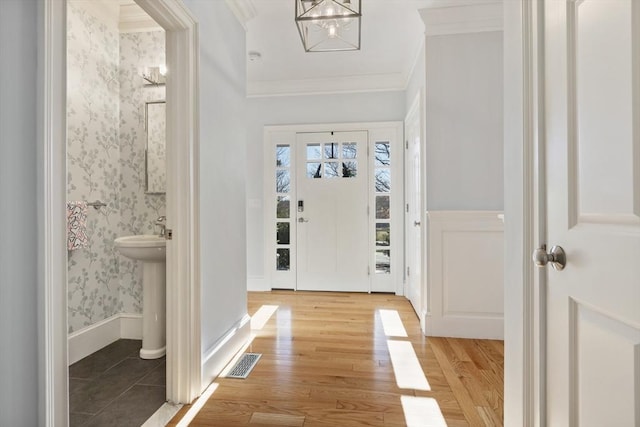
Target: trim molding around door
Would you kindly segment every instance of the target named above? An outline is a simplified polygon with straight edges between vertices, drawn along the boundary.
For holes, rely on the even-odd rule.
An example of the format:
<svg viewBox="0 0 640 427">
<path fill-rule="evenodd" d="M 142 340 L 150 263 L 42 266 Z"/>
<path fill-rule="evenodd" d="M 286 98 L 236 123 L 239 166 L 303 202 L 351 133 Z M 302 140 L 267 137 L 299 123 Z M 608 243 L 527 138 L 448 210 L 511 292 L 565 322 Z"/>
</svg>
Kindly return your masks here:
<svg viewBox="0 0 640 427">
<path fill-rule="evenodd" d="M 167 228 L 173 230 L 173 239 L 167 243 L 167 302 L 167 339 L 167 400 L 177 403 L 191 403 L 203 390 L 201 379 L 202 366 L 200 310 L 199 189 L 199 73 L 199 53 L 198 24 L 181 0 L 136 0 L 139 6 L 166 30 L 167 67 L 170 71 L 167 77 Z"/>
<path fill-rule="evenodd" d="M 38 104 L 39 108 L 37 120 L 39 145 L 38 154 L 38 252 L 40 259 L 38 263 L 38 311 L 41 315 L 38 320 L 39 373 L 38 400 L 45 407 L 39 406 L 39 425 L 50 427 L 68 426 L 68 380 L 67 319 L 67 255 L 65 251 L 66 229 L 65 200 L 66 195 L 66 2 L 53 2 L 42 0 L 38 2 L 38 24 L 40 29 L 38 36 Z"/>
<path fill-rule="evenodd" d="M 167 264 L 169 268 L 168 287 L 167 334 L 168 358 L 167 398 L 174 402 L 190 402 L 202 392 L 201 381 L 199 247 L 198 232 L 199 224 L 198 201 L 199 189 L 197 160 L 199 147 L 198 98 L 198 25 L 180 0 L 136 0 L 165 29 L 167 33 L 167 65 L 171 72 L 167 93 L 168 191 L 174 195 L 168 197 L 167 209 L 169 218 L 168 226 L 173 229 L 176 237 L 167 248 Z M 38 96 L 39 111 L 37 121 L 39 142 L 38 211 L 39 236 L 38 251 L 40 255 L 38 304 L 41 315 L 39 321 L 40 375 L 40 400 L 44 404 L 39 425 L 55 427 L 68 425 L 68 398 L 67 303 L 66 286 L 67 258 L 64 248 L 66 224 L 64 208 L 66 200 L 66 1 L 52 1 L 39 0 L 38 23 L 40 27 L 38 42 L 39 83 Z M 180 147 L 172 141 L 181 141 Z"/>
<path fill-rule="evenodd" d="M 543 157 L 543 141 L 539 140 L 540 130 L 544 123 L 540 96 L 543 77 L 541 70 L 544 47 L 541 38 L 544 34 L 543 3 L 522 0 L 503 2 L 504 19 L 505 113 L 505 156 L 505 380 L 505 402 L 504 425 L 546 426 L 545 393 L 545 368 L 544 345 L 545 339 L 543 283 L 541 275 L 535 274 L 531 254 L 539 235 L 544 231 L 544 214 L 540 202 L 545 196 L 541 172 Z"/>
</svg>

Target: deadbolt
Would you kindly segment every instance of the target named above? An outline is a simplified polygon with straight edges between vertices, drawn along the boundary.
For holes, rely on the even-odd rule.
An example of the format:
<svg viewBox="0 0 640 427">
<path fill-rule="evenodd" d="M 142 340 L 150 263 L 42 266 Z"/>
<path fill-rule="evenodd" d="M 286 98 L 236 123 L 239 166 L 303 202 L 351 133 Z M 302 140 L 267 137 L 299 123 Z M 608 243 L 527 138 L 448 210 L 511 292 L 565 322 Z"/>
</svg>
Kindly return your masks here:
<svg viewBox="0 0 640 427">
<path fill-rule="evenodd" d="M 546 251 L 546 245 L 542 245 L 542 246 L 534 251 L 532 257 L 533 260 L 538 267 L 543 267 L 550 263 L 553 268 L 558 271 L 563 270 L 566 265 L 566 256 L 565 252 L 562 247 L 558 246 L 553 246 L 548 254 Z"/>
</svg>

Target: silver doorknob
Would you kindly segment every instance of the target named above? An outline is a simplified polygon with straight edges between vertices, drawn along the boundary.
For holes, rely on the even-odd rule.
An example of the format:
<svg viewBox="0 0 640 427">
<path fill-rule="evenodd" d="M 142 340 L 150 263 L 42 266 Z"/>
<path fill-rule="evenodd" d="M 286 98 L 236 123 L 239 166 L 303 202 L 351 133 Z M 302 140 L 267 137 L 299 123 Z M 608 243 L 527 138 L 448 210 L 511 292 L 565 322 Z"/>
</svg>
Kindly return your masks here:
<svg viewBox="0 0 640 427">
<path fill-rule="evenodd" d="M 301 223 L 305 223 L 310 221 L 308 220 L 307 220 L 302 217 L 300 217 L 299 219 L 298 217 L 298 222 Z"/>
<path fill-rule="evenodd" d="M 558 271 L 563 270 L 566 265 L 566 256 L 565 252 L 562 247 L 558 246 L 553 246 L 548 254 L 546 251 L 546 245 L 542 245 L 542 246 L 534 251 L 532 256 L 533 260 L 538 267 L 543 267 L 550 263 L 553 268 Z"/>
<path fill-rule="evenodd" d="M 414 226 L 419 226 L 421 225 L 421 221 L 416 220 L 415 222 L 414 220 Z"/>
</svg>

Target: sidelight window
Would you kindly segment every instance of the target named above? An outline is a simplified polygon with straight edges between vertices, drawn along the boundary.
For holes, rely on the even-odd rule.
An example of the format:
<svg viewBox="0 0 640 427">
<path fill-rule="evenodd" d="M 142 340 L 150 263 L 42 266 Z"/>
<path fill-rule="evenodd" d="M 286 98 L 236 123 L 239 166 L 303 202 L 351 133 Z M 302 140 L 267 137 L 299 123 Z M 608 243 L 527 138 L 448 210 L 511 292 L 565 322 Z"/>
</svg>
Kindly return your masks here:
<svg viewBox="0 0 640 427">
<path fill-rule="evenodd" d="M 288 271 L 291 267 L 290 263 L 291 239 L 290 233 L 291 213 L 291 149 L 290 145 L 276 145 L 276 221 L 275 225 L 276 253 L 276 269 L 280 271 Z"/>
<path fill-rule="evenodd" d="M 374 148 L 374 165 L 375 169 L 373 174 L 375 193 L 375 254 L 376 274 L 391 274 L 391 255 L 392 245 L 390 208 L 391 198 L 391 149 L 390 142 L 376 142 Z"/>
</svg>

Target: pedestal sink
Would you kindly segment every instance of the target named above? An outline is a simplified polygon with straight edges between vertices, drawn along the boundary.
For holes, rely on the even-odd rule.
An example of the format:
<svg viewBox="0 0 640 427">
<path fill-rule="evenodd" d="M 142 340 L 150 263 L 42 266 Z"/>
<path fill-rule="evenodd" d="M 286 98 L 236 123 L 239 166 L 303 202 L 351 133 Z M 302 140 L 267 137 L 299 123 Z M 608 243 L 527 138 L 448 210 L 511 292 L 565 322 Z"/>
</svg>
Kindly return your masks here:
<svg viewBox="0 0 640 427">
<path fill-rule="evenodd" d="M 156 359 L 165 355 L 166 350 L 166 238 L 155 235 L 134 235 L 115 238 L 115 247 L 123 255 L 131 259 L 143 262 L 143 320 L 142 347 L 140 351 L 140 357 L 144 359 Z"/>
</svg>

